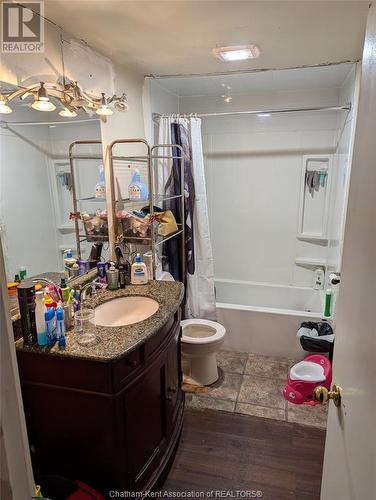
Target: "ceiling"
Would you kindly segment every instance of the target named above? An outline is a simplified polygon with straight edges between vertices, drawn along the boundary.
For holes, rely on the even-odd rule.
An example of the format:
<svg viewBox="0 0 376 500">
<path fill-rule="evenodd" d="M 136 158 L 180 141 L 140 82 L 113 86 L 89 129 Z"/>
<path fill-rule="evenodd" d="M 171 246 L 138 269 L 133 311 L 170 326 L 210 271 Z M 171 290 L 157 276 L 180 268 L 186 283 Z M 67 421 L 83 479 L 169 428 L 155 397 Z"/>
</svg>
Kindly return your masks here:
<svg viewBox="0 0 376 500">
<path fill-rule="evenodd" d="M 68 32 L 85 41 L 91 46 L 117 63 L 131 66 L 144 74 L 164 75 L 221 73 L 264 68 L 284 68 L 361 59 L 369 1 L 336 1 L 326 0 L 274 1 L 198 0 L 184 1 L 73 0 L 45 0 L 45 15 Z M 221 62 L 212 56 L 213 47 L 254 43 L 261 48 L 261 58 L 244 62 Z"/>
<path fill-rule="evenodd" d="M 226 93 L 224 86 L 231 86 L 230 95 L 254 92 L 293 91 L 297 90 L 337 88 L 341 87 L 352 69 L 353 63 L 307 68 L 290 69 L 249 73 L 241 73 L 226 75 L 183 77 L 162 78 L 155 80 L 159 86 L 179 97 L 198 96 L 220 96 Z"/>
</svg>

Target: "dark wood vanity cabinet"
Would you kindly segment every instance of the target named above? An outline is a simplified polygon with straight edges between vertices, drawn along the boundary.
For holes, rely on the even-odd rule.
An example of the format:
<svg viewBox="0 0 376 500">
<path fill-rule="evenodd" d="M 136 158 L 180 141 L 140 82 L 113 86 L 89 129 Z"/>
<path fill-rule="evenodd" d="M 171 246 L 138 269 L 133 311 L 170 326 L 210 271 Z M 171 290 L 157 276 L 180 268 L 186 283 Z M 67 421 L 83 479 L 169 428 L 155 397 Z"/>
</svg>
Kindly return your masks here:
<svg viewBox="0 0 376 500">
<path fill-rule="evenodd" d="M 143 344 L 128 355 L 116 361 L 105 362 L 69 357 L 49 356 L 41 353 L 17 351 L 24 405 L 35 474 L 56 474 L 73 479 L 79 479 L 96 488 L 107 496 L 111 490 L 124 491 L 145 491 L 153 487 L 166 467 L 179 439 L 183 418 L 184 398 L 181 388 L 180 339 L 180 312 L 176 314 L 164 327 Z"/>
</svg>

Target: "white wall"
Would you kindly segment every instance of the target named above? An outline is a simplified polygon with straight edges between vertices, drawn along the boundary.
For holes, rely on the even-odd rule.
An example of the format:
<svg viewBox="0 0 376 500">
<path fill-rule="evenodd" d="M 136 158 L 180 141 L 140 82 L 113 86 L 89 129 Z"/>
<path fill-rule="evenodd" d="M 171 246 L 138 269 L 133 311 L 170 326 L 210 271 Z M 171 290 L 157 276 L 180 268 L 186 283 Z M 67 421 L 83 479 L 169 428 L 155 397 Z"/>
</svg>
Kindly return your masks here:
<svg viewBox="0 0 376 500">
<path fill-rule="evenodd" d="M 153 120 L 153 113 L 162 114 L 170 114 L 179 113 L 179 96 L 172 92 L 162 87 L 158 82 L 158 80 L 147 77 L 149 78 L 145 78 L 143 98 L 145 123 L 145 129 L 146 137 L 150 144 L 157 144 L 157 139 L 158 127 L 157 122 Z"/>
<path fill-rule="evenodd" d="M 247 116 L 212 117 L 203 119 L 204 149 L 210 219 L 216 278 L 222 278 L 303 286 L 311 286 L 313 277 L 312 268 L 295 265 L 295 257 L 326 258 L 326 244 L 317 244 L 296 240 L 303 154 L 334 153 L 338 131 L 338 117 L 336 113 L 322 112 L 282 115 L 273 115 L 269 117 Z M 225 104 L 220 97 L 189 97 L 180 99 L 180 112 L 205 112 L 218 111 L 326 105 L 340 103 L 337 89 L 321 89 L 313 91 L 305 91 L 262 93 L 235 95 L 231 104 Z"/>
<path fill-rule="evenodd" d="M 354 69 L 349 74 L 343 86 L 340 90 L 340 98 L 342 102 L 349 102 L 353 105 L 350 112 L 347 116 L 345 122 L 340 124 L 336 149 L 334 157 L 334 176 L 330 204 L 330 214 L 328 224 L 328 272 L 339 272 L 341 269 L 342 251 L 349 184 L 351 169 L 352 151 L 355 132 L 356 119 L 360 72 L 360 63 L 352 68 Z"/>
</svg>

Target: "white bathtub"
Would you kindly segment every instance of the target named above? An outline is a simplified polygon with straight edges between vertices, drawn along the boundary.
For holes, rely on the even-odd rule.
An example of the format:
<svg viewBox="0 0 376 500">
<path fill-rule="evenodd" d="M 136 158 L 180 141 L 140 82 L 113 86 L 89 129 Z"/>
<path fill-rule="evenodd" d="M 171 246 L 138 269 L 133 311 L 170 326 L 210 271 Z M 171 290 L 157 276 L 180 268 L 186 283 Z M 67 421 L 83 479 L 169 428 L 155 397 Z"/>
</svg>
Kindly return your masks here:
<svg viewBox="0 0 376 500">
<path fill-rule="evenodd" d="M 226 334 L 224 348 L 228 350 L 261 354 L 275 356 L 284 356 L 296 358 L 302 358 L 304 353 L 296 336 L 296 333 L 302 321 L 317 321 L 322 318 L 323 310 L 323 293 L 309 288 L 298 287 L 222 279 L 215 279 L 217 308 L 217 320 L 226 327 Z"/>
</svg>

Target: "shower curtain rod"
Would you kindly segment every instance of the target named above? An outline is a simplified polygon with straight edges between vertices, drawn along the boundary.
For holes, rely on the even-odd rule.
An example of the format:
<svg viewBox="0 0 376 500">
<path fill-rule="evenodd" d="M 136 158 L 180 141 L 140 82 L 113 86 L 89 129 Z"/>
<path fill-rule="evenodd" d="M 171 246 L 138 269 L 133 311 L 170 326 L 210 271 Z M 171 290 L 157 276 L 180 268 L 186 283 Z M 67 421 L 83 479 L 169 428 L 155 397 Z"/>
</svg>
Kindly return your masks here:
<svg viewBox="0 0 376 500">
<path fill-rule="evenodd" d="M 257 110 L 237 111 L 221 112 L 205 113 L 199 113 L 177 114 L 170 114 L 172 115 L 165 114 L 153 113 L 153 117 L 160 119 L 160 118 L 170 116 L 179 118 L 198 117 L 198 118 L 219 116 L 240 115 L 249 115 L 272 114 L 277 114 L 297 112 L 324 111 L 337 111 L 341 110 L 350 111 L 351 109 L 351 103 L 341 106 L 309 107 L 311 108 L 298 108 L 276 109 L 265 109 Z"/>
</svg>

